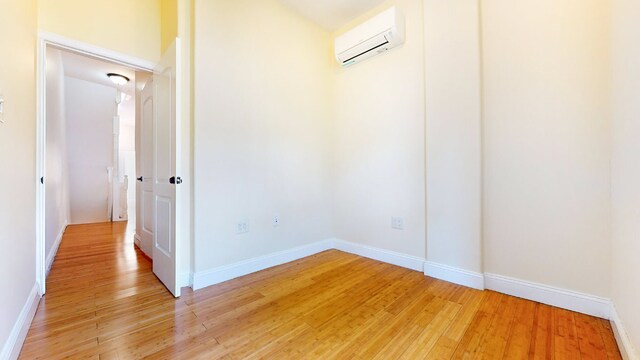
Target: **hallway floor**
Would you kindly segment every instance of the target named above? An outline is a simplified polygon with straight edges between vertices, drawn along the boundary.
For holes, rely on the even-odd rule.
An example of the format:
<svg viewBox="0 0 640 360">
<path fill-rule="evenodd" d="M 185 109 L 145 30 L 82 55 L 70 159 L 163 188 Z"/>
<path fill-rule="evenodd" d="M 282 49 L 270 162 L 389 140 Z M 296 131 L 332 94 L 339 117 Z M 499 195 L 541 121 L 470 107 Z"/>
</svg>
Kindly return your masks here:
<svg viewBox="0 0 640 360">
<path fill-rule="evenodd" d="M 131 236 L 126 236 L 126 222 L 68 226 L 47 282 L 47 294 L 41 301 L 21 354 L 22 359 L 58 359 L 63 358 L 118 359 L 154 358 L 159 359 L 239 359 L 256 358 L 279 359 L 447 359 L 479 356 L 490 359 L 621 359 L 608 321 L 489 291 L 478 291 L 426 277 L 421 273 L 349 254 L 332 250 L 194 292 L 185 288 L 181 299 L 174 299 L 152 273 L 150 261 L 134 248 Z"/>
</svg>

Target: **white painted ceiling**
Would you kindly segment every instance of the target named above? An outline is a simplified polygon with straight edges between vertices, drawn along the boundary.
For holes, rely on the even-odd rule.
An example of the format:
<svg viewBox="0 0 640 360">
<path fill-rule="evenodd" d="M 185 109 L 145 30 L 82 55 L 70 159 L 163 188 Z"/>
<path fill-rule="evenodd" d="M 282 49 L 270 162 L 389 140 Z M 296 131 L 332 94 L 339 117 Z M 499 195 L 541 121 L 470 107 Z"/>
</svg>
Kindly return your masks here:
<svg viewBox="0 0 640 360">
<path fill-rule="evenodd" d="M 61 51 L 65 75 L 83 80 L 92 82 L 115 88 L 119 88 L 121 91 L 130 95 L 134 95 L 135 91 L 135 71 L 124 66 L 95 58 L 67 51 Z M 108 73 L 115 73 L 123 75 L 131 79 L 127 84 L 120 86 L 116 86 L 107 76 Z"/>
<path fill-rule="evenodd" d="M 289 6 L 305 17 L 306 17 L 328 30 L 334 31 L 345 25 L 352 20 L 384 2 L 384 0 L 280 0 Z"/>
<path fill-rule="evenodd" d="M 120 106 L 119 112 L 122 123 L 128 125 L 135 125 L 135 102 L 134 98 L 135 92 L 135 71 L 127 67 L 107 61 L 67 51 L 60 50 L 65 76 L 71 77 L 111 87 L 115 89 L 119 89 L 126 94 Z M 119 86 L 114 84 L 107 76 L 108 73 L 115 73 L 123 75 L 131 79 L 127 84 Z"/>
</svg>

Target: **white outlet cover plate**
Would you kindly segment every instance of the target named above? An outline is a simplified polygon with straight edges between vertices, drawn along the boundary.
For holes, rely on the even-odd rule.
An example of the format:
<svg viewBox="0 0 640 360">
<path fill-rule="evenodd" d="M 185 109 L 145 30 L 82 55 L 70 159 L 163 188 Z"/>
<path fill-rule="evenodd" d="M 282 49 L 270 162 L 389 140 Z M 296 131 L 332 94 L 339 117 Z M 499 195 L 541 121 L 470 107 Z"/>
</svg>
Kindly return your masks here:
<svg viewBox="0 0 640 360">
<path fill-rule="evenodd" d="M 392 217 L 392 223 L 391 225 L 393 229 L 399 230 L 403 230 L 404 228 L 404 219 L 401 217 Z"/>
<path fill-rule="evenodd" d="M 237 234 L 241 234 L 248 233 L 249 231 L 249 221 L 247 220 L 239 220 L 236 226 L 236 232 Z"/>
</svg>

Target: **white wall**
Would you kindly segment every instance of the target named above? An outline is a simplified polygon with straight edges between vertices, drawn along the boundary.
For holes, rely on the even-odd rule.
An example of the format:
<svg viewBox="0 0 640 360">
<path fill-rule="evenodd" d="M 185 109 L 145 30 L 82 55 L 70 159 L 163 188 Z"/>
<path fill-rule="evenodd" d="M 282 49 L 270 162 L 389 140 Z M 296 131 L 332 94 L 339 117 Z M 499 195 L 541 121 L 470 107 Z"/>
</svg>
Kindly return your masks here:
<svg viewBox="0 0 640 360">
<path fill-rule="evenodd" d="M 331 62 L 329 34 L 316 25 L 294 13 L 277 0 L 253 1 L 200 0 L 195 2 L 195 99 L 194 192 L 195 268 L 197 272 L 321 240 L 331 236 L 329 139 L 331 130 L 330 95 Z M 242 218 L 250 221 L 250 233 L 236 235 L 236 224 Z M 281 226 L 271 226 L 272 216 L 280 215 Z"/>
<path fill-rule="evenodd" d="M 617 311 L 637 351 L 640 350 L 640 312 L 638 308 L 640 301 L 640 225 L 640 66 L 640 5 L 639 1 L 625 0 L 613 0 L 612 22 L 613 30 L 612 34 L 613 106 L 612 118 L 613 140 L 612 169 L 612 241 L 613 247 L 612 298 Z"/>
<path fill-rule="evenodd" d="M 46 97 L 46 166 L 45 181 L 46 188 L 45 231 L 45 256 L 48 260 L 53 246 L 61 236 L 69 220 L 69 197 L 66 143 L 65 83 L 64 68 L 60 50 L 49 48 L 47 52 Z"/>
<path fill-rule="evenodd" d="M 135 151 L 135 135 L 136 113 L 136 102 L 135 98 L 136 94 L 127 94 L 118 106 L 118 114 L 120 118 L 119 144 L 119 151 Z M 134 78 L 132 81 L 137 82 Z"/>
<path fill-rule="evenodd" d="M 128 221 L 135 221 L 136 182 L 136 176 L 135 153 L 136 138 L 135 123 L 136 119 L 135 108 L 136 107 L 135 94 L 131 94 L 129 98 L 124 100 L 118 107 L 118 113 L 120 117 L 119 142 L 119 178 L 122 183 L 125 179 L 125 174 L 128 178 L 128 188 L 126 196 L 127 216 Z M 120 194 L 121 200 L 124 200 L 124 195 Z"/>
<path fill-rule="evenodd" d="M 128 217 L 130 220 L 135 218 L 136 182 L 135 148 L 135 125 L 125 124 L 121 123 L 120 130 L 120 140 L 119 145 L 120 149 L 119 158 L 119 163 L 120 181 L 124 181 L 124 176 L 128 175 L 128 190 L 127 195 Z"/>
<path fill-rule="evenodd" d="M 402 47 L 346 70 L 331 69 L 330 50 L 317 46 L 331 41 L 326 33 L 272 1 L 201 1 L 196 1 L 196 112 L 195 237 L 196 270 L 210 268 L 332 236 L 425 257 L 425 227 L 429 227 L 428 259 L 473 270 L 478 266 L 473 245 L 477 234 L 475 137 L 475 85 L 472 1 L 447 4 L 425 1 L 426 39 L 422 39 L 420 1 L 397 0 L 408 20 L 408 42 Z M 609 22 L 609 3 L 590 0 L 523 2 L 488 0 L 482 2 L 484 157 L 484 269 L 491 272 L 603 296 L 611 295 L 636 347 L 640 342 L 637 304 L 640 300 L 637 263 L 640 190 L 638 104 L 638 5 L 631 0 L 613 0 L 613 21 Z M 10 2 L 1 0 L 3 15 L 0 30 L 13 36 L 0 37 L 0 49 L 9 49 L 0 68 L 0 93 L 6 97 L 6 124 L 0 124 L 0 161 L 13 177 L 0 177 L 2 246 L 13 250 L 0 259 L 0 273 L 16 275 L 0 278 L 0 287 L 12 290 L 12 296 L 0 299 L 0 342 L 4 342 L 34 282 L 34 237 L 35 131 L 34 54 L 36 18 L 35 1 Z M 235 236 L 234 225 L 239 218 L 250 218 L 251 233 Z M 390 216 L 405 216 L 405 232 L 390 231 Z M 435 14 L 451 6 L 444 15 L 464 19 L 454 26 Z M 613 69 L 613 113 L 609 113 L 609 70 Z M 439 241 L 457 221 L 460 225 L 453 240 Z M 273 229 L 269 223 L 274 213 L 282 215 L 283 226 Z M 466 174 L 473 180 L 466 184 L 446 182 Z M 424 214 L 425 182 L 429 187 L 429 214 Z M 264 37 L 281 39 L 276 53 Z M 371 88 L 371 76 L 389 85 Z M 134 53 L 145 58 L 155 50 L 145 48 Z M 281 56 L 294 51 L 306 61 Z M 449 59 L 465 76 L 445 66 Z M 609 25 L 613 25 L 613 46 L 609 48 Z M 469 192 L 463 197 L 451 197 L 457 190 Z M 455 81 L 455 88 L 446 88 L 447 77 Z M 427 145 L 422 137 L 427 116 Z M 608 62 L 609 49 L 613 49 L 613 67 Z M 440 161 L 445 155 L 457 156 L 450 161 Z M 209 45 L 213 40 L 225 46 L 215 48 Z M 612 132 L 606 120 L 612 114 Z M 424 161 L 430 174 L 425 180 Z"/>
<path fill-rule="evenodd" d="M 608 61 L 609 39 L 609 3 L 597 0 L 556 0 L 526 1 L 482 0 L 484 128 L 484 271 L 606 297 L 610 295 L 610 180 L 609 171 L 610 149 Z"/>
<path fill-rule="evenodd" d="M 107 167 L 112 166 L 113 158 L 113 118 L 116 114 L 115 89 L 98 84 L 66 76 L 67 149 L 69 173 L 70 203 L 70 223 L 74 224 L 91 223 L 109 221 L 108 211 L 108 195 L 109 187 L 107 173 Z"/>
<path fill-rule="evenodd" d="M 393 4 L 397 5 L 406 18 L 406 43 L 386 53 L 345 69 L 340 69 L 334 64 L 334 137 L 332 149 L 333 155 L 333 219 L 335 236 L 344 240 L 424 258 L 425 254 L 425 98 L 424 85 L 422 0 L 399 0 L 386 3 L 361 17 L 337 32 L 338 35 Z M 403 217 L 405 230 L 392 230 L 391 217 Z"/>
<path fill-rule="evenodd" d="M 122 122 L 120 126 L 119 147 L 119 151 L 131 151 L 135 152 L 135 125 L 123 124 Z"/>
<path fill-rule="evenodd" d="M 36 112 L 35 87 L 36 1 L 16 1 L 0 0 L 0 7 L 2 11 L 2 20 L 0 26 L 0 54 L 2 61 L 0 68 L 0 92 L 5 100 L 5 123 L 0 123 L 0 163 L 3 169 L 0 178 L 0 245 L 3 250 L 0 254 L 0 286 L 4 294 L 0 298 L 0 351 L 9 349 L 5 347 L 11 331 L 35 284 L 35 191 L 38 181 L 35 171 L 35 116 Z"/>
<path fill-rule="evenodd" d="M 481 163 L 482 156 L 481 139 L 481 86 L 479 0 L 425 0 L 424 5 L 426 112 L 426 121 L 427 253 L 427 260 L 476 272 L 482 272 L 482 268 Z"/>
</svg>

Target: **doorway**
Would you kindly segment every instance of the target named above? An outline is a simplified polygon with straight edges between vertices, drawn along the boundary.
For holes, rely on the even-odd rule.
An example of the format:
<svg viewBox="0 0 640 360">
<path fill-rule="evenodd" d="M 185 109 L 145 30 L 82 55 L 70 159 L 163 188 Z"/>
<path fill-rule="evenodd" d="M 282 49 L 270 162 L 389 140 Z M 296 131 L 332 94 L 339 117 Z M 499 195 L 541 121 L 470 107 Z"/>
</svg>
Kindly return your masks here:
<svg viewBox="0 0 640 360">
<path fill-rule="evenodd" d="M 151 151 L 145 153 L 145 163 L 151 164 L 151 176 L 146 176 L 152 188 L 151 202 L 146 204 L 152 219 L 151 256 L 159 259 L 153 263 L 153 272 L 175 297 L 181 294 L 176 280 L 178 257 L 176 211 L 177 186 L 182 182 L 176 172 L 180 149 L 176 137 L 180 123 L 177 111 L 177 86 L 179 43 L 178 38 L 158 64 L 153 64 L 116 53 L 52 35 L 41 35 L 38 52 L 38 101 L 37 164 L 40 177 L 37 187 L 37 281 L 42 295 L 46 290 L 46 275 L 66 225 L 105 222 L 128 222 L 128 234 L 133 238 L 140 216 L 136 216 L 145 205 L 139 201 L 143 180 L 135 182 L 145 165 L 139 162 L 143 142 L 152 144 Z M 151 125 L 143 130 L 139 121 L 142 111 L 138 101 L 145 87 L 163 101 L 152 101 Z M 118 81 L 112 83 L 114 73 Z"/>
<path fill-rule="evenodd" d="M 136 84 L 150 78 L 150 73 L 136 70 L 130 67 L 47 44 L 46 49 L 46 101 L 44 110 L 46 117 L 44 174 L 45 198 L 45 250 L 47 271 L 49 270 L 67 225 L 92 224 L 110 222 L 127 222 L 127 235 L 132 239 L 135 232 L 136 214 L 136 100 L 138 93 Z"/>
</svg>

